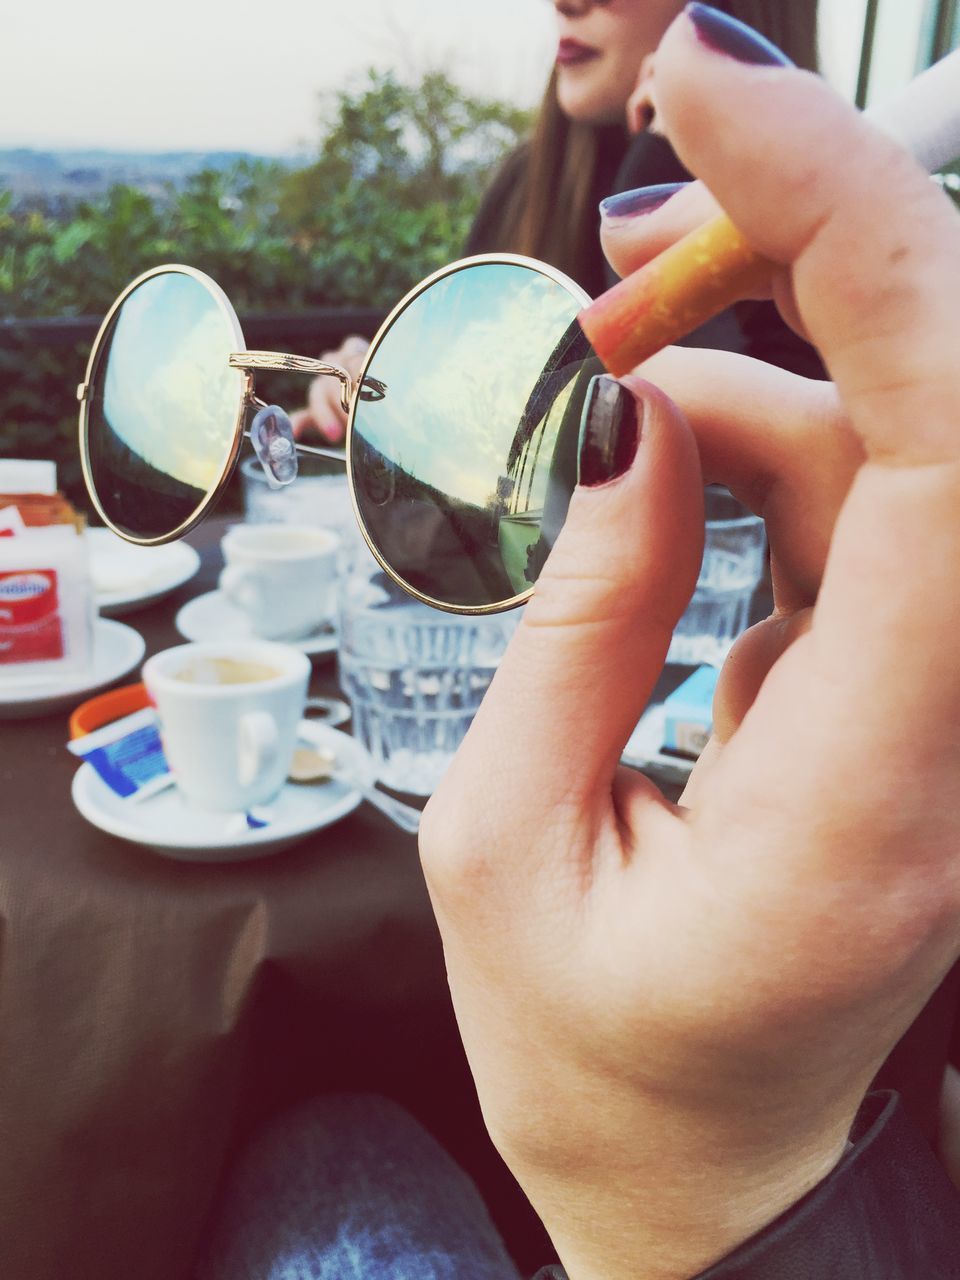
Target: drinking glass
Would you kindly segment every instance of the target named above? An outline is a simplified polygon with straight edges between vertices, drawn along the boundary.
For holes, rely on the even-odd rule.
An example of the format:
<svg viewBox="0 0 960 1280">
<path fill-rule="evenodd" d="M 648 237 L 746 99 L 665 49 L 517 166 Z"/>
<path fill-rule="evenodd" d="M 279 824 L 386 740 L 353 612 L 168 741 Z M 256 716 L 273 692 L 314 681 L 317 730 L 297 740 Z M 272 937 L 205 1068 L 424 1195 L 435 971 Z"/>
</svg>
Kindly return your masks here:
<svg viewBox="0 0 960 1280">
<path fill-rule="evenodd" d="M 703 664 L 721 666 L 735 640 L 748 626 L 752 599 L 763 573 L 766 543 L 764 523 L 721 486 L 709 486 L 705 492 L 705 542 L 703 559 L 694 594 L 673 635 L 667 659 L 670 663 L 695 666 Z"/>
<path fill-rule="evenodd" d="M 413 600 L 391 581 L 369 554 L 359 556 L 351 573 L 341 582 L 339 618 L 340 638 L 338 656 L 341 685 L 352 706 L 353 732 L 371 755 L 377 779 L 392 789 L 420 796 L 429 796 L 437 786 L 472 721 L 517 622 L 517 615 L 467 616 L 444 613 Z"/>
<path fill-rule="evenodd" d="M 297 483 L 280 488 L 271 487 L 262 465 L 256 457 L 247 458 L 241 465 L 245 519 L 247 523 L 289 523 L 299 525 L 314 525 L 331 529 L 341 535 L 356 528 L 344 464 L 333 459 L 304 454 L 300 459 Z"/>
</svg>

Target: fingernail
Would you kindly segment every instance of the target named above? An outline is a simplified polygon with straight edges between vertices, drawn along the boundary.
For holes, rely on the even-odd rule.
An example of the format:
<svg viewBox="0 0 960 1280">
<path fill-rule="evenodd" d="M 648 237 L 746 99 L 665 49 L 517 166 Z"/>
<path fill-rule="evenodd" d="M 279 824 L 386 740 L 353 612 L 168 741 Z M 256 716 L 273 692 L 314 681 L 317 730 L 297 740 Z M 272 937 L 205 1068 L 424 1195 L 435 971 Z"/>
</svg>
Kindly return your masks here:
<svg viewBox="0 0 960 1280">
<path fill-rule="evenodd" d="M 589 487 L 597 487 L 615 480 L 628 471 L 635 457 L 641 432 L 638 404 L 634 396 L 610 375 L 598 375 L 593 378 L 588 386 L 581 420 L 579 462 L 579 484 Z"/>
<path fill-rule="evenodd" d="M 700 41 L 710 49 L 748 64 L 779 66 L 793 66 L 792 61 L 775 45 L 751 27 L 708 5 L 701 3 L 689 3 L 684 11 L 693 24 Z"/>
<path fill-rule="evenodd" d="M 605 224 L 649 213 L 660 207 L 687 184 L 682 182 L 650 186 L 624 192 L 608 197 L 601 202 L 599 207 L 602 222 Z"/>
</svg>

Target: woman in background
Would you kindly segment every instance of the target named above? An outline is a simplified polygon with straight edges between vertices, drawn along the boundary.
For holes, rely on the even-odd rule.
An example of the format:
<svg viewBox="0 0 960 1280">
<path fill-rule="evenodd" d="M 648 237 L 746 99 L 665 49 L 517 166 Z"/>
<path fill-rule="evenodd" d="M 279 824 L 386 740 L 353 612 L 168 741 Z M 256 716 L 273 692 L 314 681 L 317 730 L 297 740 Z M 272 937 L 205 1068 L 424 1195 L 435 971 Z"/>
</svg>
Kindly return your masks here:
<svg viewBox="0 0 960 1280">
<path fill-rule="evenodd" d="M 681 165 L 666 139 L 650 131 L 652 55 L 671 21 L 685 7 L 681 0 L 554 0 L 558 37 L 557 55 L 530 141 L 511 153 L 488 190 L 465 247 L 468 253 L 510 251 L 540 259 L 567 273 L 594 297 L 614 281 L 599 246 L 598 203 L 615 193 L 690 179 Z M 722 0 L 715 7 L 755 28 L 799 67 L 817 70 L 817 0 Z"/>
<path fill-rule="evenodd" d="M 553 0 L 558 36 L 557 56 L 530 139 L 509 155 L 488 187 L 465 246 L 465 254 L 512 252 L 541 260 L 566 273 L 594 298 L 616 281 L 600 249 L 598 205 L 611 195 L 653 185 L 670 185 L 690 179 L 665 139 L 651 131 L 652 55 L 671 21 L 684 7 L 683 0 Z M 772 303 L 746 303 L 708 323 L 684 340 L 689 345 L 739 351 L 809 376 L 823 376 L 818 356 L 782 322 Z M 722 0 L 716 7 L 756 29 L 799 67 L 817 69 L 817 0 Z M 307 406 L 292 417 L 297 438 L 337 443 L 343 438 L 346 424 L 335 381 L 321 376 L 310 387 Z M 355 377 L 363 363 L 368 341 L 352 335 L 338 351 L 324 353 L 320 358 L 341 365 Z"/>
</svg>

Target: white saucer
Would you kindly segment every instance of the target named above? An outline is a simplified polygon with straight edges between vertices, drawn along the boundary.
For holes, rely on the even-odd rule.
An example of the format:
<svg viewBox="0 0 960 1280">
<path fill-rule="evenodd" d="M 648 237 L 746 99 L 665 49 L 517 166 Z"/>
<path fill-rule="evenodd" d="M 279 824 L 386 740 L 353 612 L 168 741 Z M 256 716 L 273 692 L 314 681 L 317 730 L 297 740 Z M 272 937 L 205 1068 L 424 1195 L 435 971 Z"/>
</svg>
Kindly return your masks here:
<svg viewBox="0 0 960 1280">
<path fill-rule="evenodd" d="M 664 705 L 659 703 L 651 706 L 644 713 L 627 743 L 621 756 L 622 763 L 641 769 L 651 769 L 672 781 L 684 781 L 689 775 L 696 761 L 662 752 L 665 712 Z"/>
<path fill-rule="evenodd" d="M 0 675 L 0 719 L 24 718 L 44 715 L 66 708 L 72 709 L 87 696 L 112 684 L 138 666 L 144 656 L 145 646 L 143 638 L 135 629 L 118 622 L 99 618 L 94 621 L 92 665 L 87 669 L 55 678 L 20 678 Z"/>
<path fill-rule="evenodd" d="M 354 810 L 361 801 L 360 792 L 337 780 L 311 785 L 287 784 L 276 799 L 264 808 L 273 814 L 272 821 L 264 827 L 237 832 L 237 815 L 208 812 L 188 807 L 175 786 L 137 803 L 124 800 L 109 789 L 90 765 L 85 763 L 75 772 L 71 792 L 76 808 L 91 824 L 112 835 L 151 849 L 160 855 L 180 861 L 216 863 L 253 859 L 285 849 L 311 833 L 334 823 Z M 324 746 L 336 753 L 338 765 L 368 778 L 372 775 L 371 761 L 361 744 L 347 734 L 326 726 L 304 721 L 301 725 L 302 738 L 310 743 Z"/>
<path fill-rule="evenodd" d="M 194 548 L 181 541 L 152 547 L 142 547 L 125 541 L 106 528 L 87 529 L 86 534 L 95 599 L 102 616 L 118 616 L 135 611 L 155 602 L 190 580 L 200 568 L 200 557 Z"/>
<path fill-rule="evenodd" d="M 252 638 L 254 634 L 249 616 L 231 603 L 218 589 L 196 597 L 181 608 L 175 617 L 175 627 L 187 641 L 202 641 L 228 639 L 232 640 Z M 304 638 L 282 641 L 312 657 L 334 653 L 337 648 L 337 634 L 331 627 L 326 627 Z"/>
</svg>

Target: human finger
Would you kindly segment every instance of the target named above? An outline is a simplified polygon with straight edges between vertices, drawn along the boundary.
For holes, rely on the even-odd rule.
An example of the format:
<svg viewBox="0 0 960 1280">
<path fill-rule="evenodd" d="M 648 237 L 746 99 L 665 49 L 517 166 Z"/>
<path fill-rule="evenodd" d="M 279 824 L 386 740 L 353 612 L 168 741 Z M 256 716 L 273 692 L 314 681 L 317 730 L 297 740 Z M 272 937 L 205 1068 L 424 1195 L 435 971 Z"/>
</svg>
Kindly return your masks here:
<svg viewBox="0 0 960 1280">
<path fill-rule="evenodd" d="M 618 275 L 625 276 L 642 266 L 678 240 L 718 214 L 719 205 L 701 181 L 660 184 L 613 194 L 600 203 L 600 229 L 601 245 L 609 262 Z"/>
<path fill-rule="evenodd" d="M 326 355 L 322 358 L 346 368 L 349 373 L 356 375 L 370 347 L 369 340 L 360 335 L 348 335 L 337 350 Z"/>
<path fill-rule="evenodd" d="M 327 375 L 320 375 L 311 382 L 308 394 L 308 408 L 311 419 L 320 438 L 328 443 L 338 443 L 345 437 L 347 416 L 340 401 L 340 384 L 337 378 Z M 325 354 L 322 359 L 332 364 Z"/>
<path fill-rule="evenodd" d="M 705 482 L 724 484 L 750 509 L 765 519 L 772 558 L 775 603 L 782 613 L 811 605 L 817 597 L 837 516 L 863 458 L 861 442 L 850 429 L 831 384 L 805 378 L 765 363 L 731 353 L 671 346 L 645 362 L 638 372 L 660 387 L 682 409 L 696 437 Z"/>
<path fill-rule="evenodd" d="M 693 180 L 688 182 L 661 184 L 618 193 L 603 200 L 600 205 L 600 239 L 604 253 L 615 272 L 623 278 L 641 268 L 671 246 L 707 223 L 720 212 L 719 204 L 702 181 Z M 754 280 L 750 290 L 743 293 L 744 299 L 762 300 L 774 298 L 785 322 L 802 337 L 808 337 L 783 272 L 773 271 L 768 280 Z M 664 133 L 658 123 L 653 131 Z"/>
<path fill-rule="evenodd" d="M 956 498 L 960 445 L 956 408 L 960 385 L 955 358 L 960 328 L 955 302 L 960 282 L 960 223 L 953 208 L 913 160 L 818 79 L 796 70 L 750 64 L 723 52 L 722 23 L 692 5 L 671 26 L 658 53 L 658 96 L 665 127 L 684 164 L 700 174 L 757 252 L 788 269 L 799 313 L 835 380 L 864 459 L 840 513 L 809 642 L 805 678 L 778 685 L 780 721 L 823 757 L 827 738 L 841 758 L 860 760 L 882 740 L 905 761 L 914 760 L 960 711 L 960 674 L 953 658 L 960 593 L 955 567 L 960 551 Z M 941 780 L 935 768 L 922 775 L 932 784 Z M 709 114 L 709 138 L 701 128 Z"/>
<path fill-rule="evenodd" d="M 653 80 L 655 59 L 651 53 L 642 60 L 636 86 L 626 102 L 626 125 L 629 133 L 636 134 L 646 129 L 655 129 L 655 118 L 656 110 Z"/>
<path fill-rule="evenodd" d="M 308 390 L 307 407 L 291 415 L 295 438 L 303 441 L 318 440 L 325 443 L 340 444 L 346 433 L 347 414 L 342 405 L 339 380 L 328 374 L 321 374 L 313 379 Z M 369 347 L 368 340 L 358 335 L 348 335 L 337 349 L 322 353 L 319 359 L 325 363 L 345 370 L 352 380 L 358 376 Z"/>
<path fill-rule="evenodd" d="M 622 749 L 661 671 L 672 631 L 693 590 L 702 552 L 702 481 L 695 443 L 681 412 L 659 390 L 635 377 L 620 383 L 605 376 L 595 380 L 588 395 L 581 459 L 581 481 L 572 498 L 566 522 L 538 580 L 536 590 L 466 738 L 428 809 L 420 845 L 427 868 L 437 882 L 448 883 L 452 847 L 459 860 L 502 843 L 503 816 L 508 815 L 514 847 L 534 852 L 542 843 L 542 832 L 565 815 L 586 825 L 610 808 L 612 783 Z M 470 877 L 452 876 L 460 890 Z M 487 800 L 492 793 L 499 799 L 494 811 Z M 442 841 L 429 838 L 432 830 L 443 832 Z"/>
<path fill-rule="evenodd" d="M 696 167 L 727 212 L 761 255 L 791 268 L 799 305 L 851 413 L 863 407 L 862 433 L 868 447 L 915 461 L 940 457 L 932 437 L 936 435 L 952 457 L 957 439 L 952 411 L 924 433 L 904 433 L 898 408 L 930 374 L 939 389 L 952 362 L 957 322 L 953 296 L 960 265 L 957 250 L 960 227 L 952 203 L 929 182 L 919 165 L 821 80 L 795 69 L 749 65 L 711 49 L 688 14 L 707 7 L 693 4 L 670 27 L 660 52 L 660 95 L 671 138 L 683 158 Z M 883 207 L 888 217 L 878 218 L 877 172 L 885 172 Z M 709 103 L 713 128 L 706 139 L 700 123 Z M 895 411 L 878 419 L 875 412 L 878 396 Z M 904 379 L 891 379 L 891 368 L 903 371 Z"/>
<path fill-rule="evenodd" d="M 294 411 L 289 415 L 295 440 L 306 443 L 323 439 L 309 409 L 304 408 Z"/>
<path fill-rule="evenodd" d="M 313 380 L 308 390 L 307 406 L 291 413 L 290 418 L 295 440 L 306 443 L 338 444 L 344 439 L 346 428 L 346 417 L 339 399 L 339 382 L 328 375 L 320 375 Z"/>
</svg>

